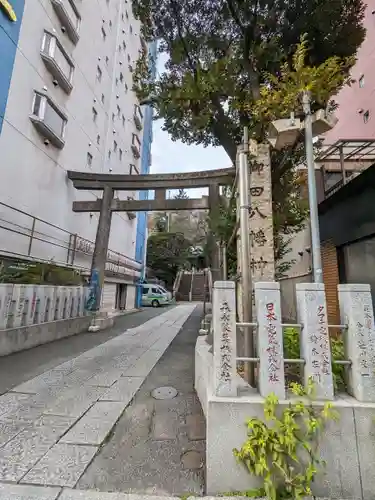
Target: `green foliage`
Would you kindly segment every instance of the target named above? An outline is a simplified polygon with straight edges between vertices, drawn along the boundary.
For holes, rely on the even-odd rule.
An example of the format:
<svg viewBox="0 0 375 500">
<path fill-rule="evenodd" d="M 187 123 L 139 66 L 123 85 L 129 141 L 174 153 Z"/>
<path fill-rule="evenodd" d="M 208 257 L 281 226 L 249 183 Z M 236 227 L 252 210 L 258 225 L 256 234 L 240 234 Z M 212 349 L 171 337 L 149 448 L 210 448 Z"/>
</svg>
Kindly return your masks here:
<svg viewBox="0 0 375 500">
<path fill-rule="evenodd" d="M 254 103 L 249 104 L 252 114 L 262 123 L 289 116 L 291 112 L 302 113 L 301 96 L 302 91 L 309 91 L 314 104 L 320 107 L 326 107 L 330 100 L 346 83 L 350 83 L 348 72 L 355 62 L 355 57 L 340 58 L 336 56 L 330 57 L 317 66 L 310 66 L 306 63 L 309 51 L 307 34 L 303 34 L 290 63 L 287 61 L 282 64 L 278 74 L 265 73 L 264 82 L 260 87 L 260 98 Z"/>
<path fill-rule="evenodd" d="M 147 246 L 147 266 L 152 269 L 159 279 L 165 281 L 168 285 L 172 285 L 176 276 L 178 270 L 185 267 L 189 264 L 189 259 L 191 255 L 191 242 L 185 238 L 183 234 L 179 233 L 163 232 L 153 233 L 148 239 Z"/>
<path fill-rule="evenodd" d="M 236 198 L 231 188 L 229 187 L 225 187 L 221 196 L 219 205 L 209 212 L 208 219 L 208 226 L 210 232 L 219 243 L 228 245 L 236 225 Z M 228 276 L 233 276 L 237 274 L 237 257 L 236 238 L 233 238 L 229 247 L 227 247 L 227 258 Z M 215 243 L 209 238 L 206 244 L 206 251 L 207 255 L 210 255 L 211 246 Z"/>
<path fill-rule="evenodd" d="M 286 327 L 283 329 L 284 351 L 284 357 L 287 359 L 296 359 L 300 358 L 300 340 L 299 329 L 292 327 Z M 345 372 L 345 366 L 332 363 L 332 370 L 334 385 L 336 391 L 343 391 L 346 389 Z M 332 361 L 345 360 L 344 344 L 341 337 L 330 337 L 330 342 Z M 300 380 L 300 368 L 293 364 L 293 365 L 287 367 L 286 372 L 287 378 L 291 380 Z"/>
<path fill-rule="evenodd" d="M 252 418 L 247 421 L 248 437 L 240 450 L 234 449 L 234 454 L 238 461 L 242 463 L 250 473 L 263 479 L 264 483 L 263 495 L 272 500 L 277 500 L 283 498 L 301 499 L 305 496 L 311 496 L 311 485 L 319 469 L 324 465 L 318 454 L 319 436 L 328 420 L 337 419 L 337 414 L 333 411 L 330 403 L 326 403 L 321 411 L 313 407 L 312 400 L 314 393 L 314 386 L 311 381 L 306 391 L 298 384 L 292 384 L 292 391 L 295 395 L 304 398 L 296 402 L 291 402 L 283 411 L 279 406 L 279 400 L 275 395 L 271 395 L 266 398 L 264 406 L 264 421 L 257 418 Z"/>
<path fill-rule="evenodd" d="M 325 105 L 344 83 L 356 52 L 364 39 L 365 31 L 362 25 L 365 9 L 363 0 L 300 0 L 296 1 L 252 0 L 190 0 L 184 3 L 173 0 L 132 0 L 134 13 L 143 23 L 143 34 L 147 40 L 159 40 L 159 50 L 168 60 L 155 81 L 151 81 L 146 54 L 142 53 L 134 73 L 134 88 L 141 99 L 151 96 L 156 110 L 156 117 L 163 120 L 163 126 L 173 140 L 181 140 L 186 143 L 219 146 L 224 148 L 233 164 L 235 163 L 237 146 L 241 141 L 243 126 L 248 126 L 252 136 L 261 141 L 265 139 L 266 128 L 271 118 L 288 114 L 298 91 L 307 87 L 312 91 L 315 101 L 312 106 Z M 282 232 L 283 227 L 298 227 L 306 212 L 297 199 L 290 195 L 296 191 L 296 183 L 291 173 L 301 158 L 303 147 L 272 153 L 272 171 L 274 212 L 279 219 L 275 230 Z M 300 103 L 295 100 L 296 112 Z"/>
<path fill-rule="evenodd" d="M 3 261 L 0 265 L 0 283 L 29 284 L 64 286 L 69 286 L 80 285 L 84 283 L 84 279 L 79 272 L 73 269 L 66 268 L 56 265 L 51 262 L 47 263 L 29 262 L 20 262 L 8 263 L 6 264 Z"/>
</svg>

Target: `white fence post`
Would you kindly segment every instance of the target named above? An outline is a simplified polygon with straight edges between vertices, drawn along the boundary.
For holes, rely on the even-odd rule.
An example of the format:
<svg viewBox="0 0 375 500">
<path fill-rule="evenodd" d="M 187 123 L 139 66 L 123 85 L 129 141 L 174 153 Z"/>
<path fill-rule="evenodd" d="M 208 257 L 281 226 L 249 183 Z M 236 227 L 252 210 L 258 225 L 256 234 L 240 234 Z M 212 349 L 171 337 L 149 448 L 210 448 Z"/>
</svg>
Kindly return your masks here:
<svg viewBox="0 0 375 500">
<path fill-rule="evenodd" d="M 349 372 L 348 389 L 349 393 L 359 401 L 366 402 L 375 402 L 375 339 L 374 316 L 370 285 L 364 284 L 343 284 L 338 286 L 341 323 L 347 325 L 347 329 L 344 333 L 344 339 L 345 351 L 348 358 L 352 362 Z"/>
<path fill-rule="evenodd" d="M 236 381 L 237 375 L 236 358 L 237 354 L 236 341 L 236 320 L 235 283 L 231 281 L 215 281 L 213 288 L 213 305 L 212 314 L 213 316 L 214 354 L 213 358 L 214 372 L 213 376 L 214 384 L 213 390 L 215 395 L 225 397 L 237 396 L 237 385 Z"/>
<path fill-rule="evenodd" d="M 333 400 L 334 396 L 334 391 L 332 371 L 326 301 L 324 284 L 314 283 L 296 284 L 297 312 L 298 322 L 302 324 L 302 329 L 300 339 L 301 353 L 302 357 L 305 361 L 304 370 L 304 382 L 306 386 L 310 378 L 315 382 L 315 389 L 316 399 Z"/>
<path fill-rule="evenodd" d="M 259 370 L 259 389 L 261 396 L 266 397 L 273 393 L 280 399 L 285 399 L 285 381 L 282 328 L 281 323 L 280 284 L 275 282 L 257 282 L 255 285 L 255 293 L 256 315 L 258 326 L 258 336 L 257 341 L 258 351 L 258 355 L 260 359 Z"/>
</svg>

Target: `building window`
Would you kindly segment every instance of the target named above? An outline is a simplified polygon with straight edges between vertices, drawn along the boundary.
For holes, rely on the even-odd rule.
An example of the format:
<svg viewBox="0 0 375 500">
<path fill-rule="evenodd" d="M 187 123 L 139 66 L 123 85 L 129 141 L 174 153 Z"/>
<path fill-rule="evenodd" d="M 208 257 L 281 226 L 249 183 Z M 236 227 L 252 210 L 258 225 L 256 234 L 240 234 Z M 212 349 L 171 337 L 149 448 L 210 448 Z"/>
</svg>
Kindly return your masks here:
<svg viewBox="0 0 375 500">
<path fill-rule="evenodd" d="M 133 33 L 133 29 L 131 24 L 130 27 L 130 33 Z"/>
<path fill-rule="evenodd" d="M 110 57 L 106 56 L 105 61 L 108 66 L 109 63 L 109 58 Z"/>
<path fill-rule="evenodd" d="M 103 105 L 105 101 L 105 97 L 103 93 L 101 95 L 101 101 Z"/>
<path fill-rule="evenodd" d="M 368 122 L 370 118 L 370 113 L 368 109 L 363 115 L 363 119 L 364 123 L 367 123 Z"/>
<path fill-rule="evenodd" d="M 112 28 L 112 22 L 110 19 L 109 23 L 109 27 Z"/>
<path fill-rule="evenodd" d="M 130 74 L 131 73 L 133 72 L 133 68 L 132 65 L 129 64 L 128 66 Z"/>
<path fill-rule="evenodd" d="M 359 87 L 362 88 L 363 88 L 365 84 L 365 79 L 363 74 L 359 79 Z"/>
<path fill-rule="evenodd" d="M 120 117 L 121 111 L 120 107 L 117 105 L 117 113 L 118 117 Z"/>
<path fill-rule="evenodd" d="M 109 150 L 108 153 L 108 158 L 110 161 L 111 157 L 111 150 Z"/>
<path fill-rule="evenodd" d="M 62 148 L 64 145 L 64 135 L 67 122 L 67 118 L 63 111 L 51 100 L 51 98 L 41 93 L 35 92 L 32 108 L 32 114 L 30 118 L 37 129 L 44 137 L 49 140 L 57 147 Z"/>
<path fill-rule="evenodd" d="M 121 148 L 119 150 L 119 160 L 121 161 L 122 160 L 123 152 Z"/>
<path fill-rule="evenodd" d="M 126 11 L 126 19 L 129 19 L 128 11 Z"/>
<path fill-rule="evenodd" d="M 98 133 L 97 138 L 97 143 L 99 146 L 101 139 L 101 137 Z"/>
<path fill-rule="evenodd" d="M 118 48 L 118 50 L 121 54 L 122 48 L 121 43 Z"/>
<path fill-rule="evenodd" d="M 72 81 L 74 69 L 74 64 L 69 56 L 55 36 L 46 31 L 43 38 L 41 52 L 42 58 L 47 68 L 65 92 L 70 93 L 72 89 Z"/>
<path fill-rule="evenodd" d="M 93 121 L 96 122 L 97 120 L 98 113 L 97 112 L 95 108 L 93 106 L 92 111 Z"/>
<path fill-rule="evenodd" d="M 112 113 L 112 121 L 116 120 L 115 119 L 115 115 L 116 114 Z"/>
<path fill-rule="evenodd" d="M 124 128 L 125 126 L 125 122 L 126 120 L 124 115 L 122 115 L 122 124 Z"/>
<path fill-rule="evenodd" d="M 124 79 L 124 76 L 122 72 L 120 72 L 120 78 L 119 76 L 120 79 L 121 84 L 122 83 Z"/>
<path fill-rule="evenodd" d="M 98 82 L 101 82 L 102 78 L 102 71 L 100 67 L 98 65 L 97 67 L 96 78 Z"/>
<path fill-rule="evenodd" d="M 125 92 L 128 92 L 128 85 L 125 83 L 124 89 L 125 87 Z"/>
<path fill-rule="evenodd" d="M 129 62 L 131 62 L 131 58 L 129 53 L 127 56 L 128 63 Z"/>
<path fill-rule="evenodd" d="M 90 168 L 92 166 L 93 158 L 92 154 L 88 152 L 87 155 L 87 164 Z"/>
<path fill-rule="evenodd" d="M 103 26 L 102 25 L 101 32 L 103 41 L 107 40 L 106 39 L 106 32 Z"/>
<path fill-rule="evenodd" d="M 62 25 L 65 29 L 66 33 L 74 44 L 77 44 L 79 37 L 78 33 L 79 31 L 81 19 L 80 15 L 75 3 L 75 0 L 51 0 L 54 9 Z"/>
<path fill-rule="evenodd" d="M 125 51 L 126 47 L 126 43 L 127 42 L 123 41 L 123 48 Z"/>
<path fill-rule="evenodd" d="M 118 146 L 116 141 L 114 141 L 113 151 L 116 152 L 117 150 L 117 148 Z"/>
</svg>

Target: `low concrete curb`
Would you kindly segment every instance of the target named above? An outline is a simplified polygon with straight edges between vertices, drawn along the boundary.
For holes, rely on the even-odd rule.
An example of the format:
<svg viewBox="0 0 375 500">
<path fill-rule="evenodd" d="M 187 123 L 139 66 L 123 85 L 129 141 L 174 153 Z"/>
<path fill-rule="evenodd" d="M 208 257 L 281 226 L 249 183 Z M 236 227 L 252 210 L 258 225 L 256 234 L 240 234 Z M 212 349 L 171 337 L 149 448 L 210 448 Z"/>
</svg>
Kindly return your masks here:
<svg viewBox="0 0 375 500">
<path fill-rule="evenodd" d="M 58 488 L 28 485 L 22 485 L 4 484 L 0 483 L 0 500 L 181 500 L 181 497 L 163 496 L 144 495 L 121 493 L 116 492 L 108 493 L 96 491 L 82 490 L 78 490 L 66 488 Z M 235 497 L 216 497 L 212 496 L 202 497 L 192 497 L 187 497 L 187 500 L 245 500 L 249 497 L 233 496 Z M 322 499 L 313 499 L 316 500 L 324 500 Z"/>
</svg>

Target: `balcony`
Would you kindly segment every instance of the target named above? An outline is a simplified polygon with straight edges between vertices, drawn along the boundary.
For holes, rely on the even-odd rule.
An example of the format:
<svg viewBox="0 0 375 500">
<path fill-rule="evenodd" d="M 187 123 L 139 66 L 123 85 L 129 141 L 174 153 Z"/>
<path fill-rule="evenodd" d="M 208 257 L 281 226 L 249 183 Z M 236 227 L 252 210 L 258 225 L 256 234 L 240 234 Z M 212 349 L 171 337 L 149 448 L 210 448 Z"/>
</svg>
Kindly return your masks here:
<svg viewBox="0 0 375 500">
<path fill-rule="evenodd" d="M 45 65 L 56 81 L 56 82 L 67 94 L 71 93 L 73 87 L 72 82 L 74 70 L 74 65 L 71 59 L 58 40 L 54 35 L 46 31 L 43 40 L 41 52 L 41 56 Z"/>
<path fill-rule="evenodd" d="M 50 97 L 42 93 L 35 92 L 31 115 L 30 119 L 37 130 L 45 139 L 45 144 L 48 146 L 49 142 L 59 149 L 63 148 L 65 144 L 64 137 L 66 125 L 68 120 L 66 115 Z"/>
<path fill-rule="evenodd" d="M 139 170 L 136 165 L 132 164 L 130 164 L 130 175 L 139 175 Z"/>
<path fill-rule="evenodd" d="M 143 127 L 142 120 L 143 122 L 143 115 L 139 105 L 135 104 L 134 107 L 134 111 L 133 116 L 134 122 L 136 126 L 137 130 L 141 131 Z"/>
<path fill-rule="evenodd" d="M 79 40 L 79 30 L 81 19 L 79 12 L 75 4 L 74 0 L 51 0 L 52 5 L 60 21 L 62 26 L 62 30 L 66 33 L 72 42 L 76 45 Z"/>
<path fill-rule="evenodd" d="M 132 143 L 131 148 L 135 159 L 139 159 L 140 157 L 140 150 L 141 144 L 139 139 L 137 135 L 133 133 L 132 136 Z"/>
<path fill-rule="evenodd" d="M 375 141 L 370 139 L 362 140 L 340 140 L 332 145 L 323 146 L 316 157 L 315 162 L 320 168 L 319 176 L 321 180 L 317 179 L 318 195 L 318 201 L 320 202 L 330 197 L 372 165 L 375 163 Z"/>
</svg>

